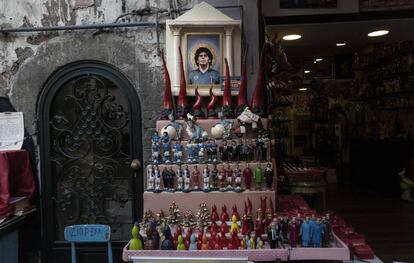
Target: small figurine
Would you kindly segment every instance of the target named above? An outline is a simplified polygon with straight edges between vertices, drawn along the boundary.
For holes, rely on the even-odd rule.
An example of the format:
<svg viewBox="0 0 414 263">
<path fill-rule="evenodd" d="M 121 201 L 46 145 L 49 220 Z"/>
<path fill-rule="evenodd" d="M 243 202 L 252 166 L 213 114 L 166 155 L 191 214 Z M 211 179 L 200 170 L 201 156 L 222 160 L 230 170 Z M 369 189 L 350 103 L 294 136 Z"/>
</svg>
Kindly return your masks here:
<svg viewBox="0 0 414 263">
<path fill-rule="evenodd" d="M 210 184 L 210 172 L 208 168 L 208 165 L 206 165 L 206 166 L 203 170 L 203 190 L 204 192 L 208 192 L 211 191 Z"/>
<path fill-rule="evenodd" d="M 273 179 L 273 172 L 271 163 L 269 162 L 266 167 L 264 173 L 266 185 L 267 188 L 271 190 L 272 189 Z"/>
<path fill-rule="evenodd" d="M 231 220 L 232 222 L 230 228 L 230 233 L 236 232 L 237 233 L 239 232 L 239 228 L 237 223 L 237 219 L 236 215 L 232 215 L 232 220 Z"/>
<path fill-rule="evenodd" d="M 173 169 L 172 170 L 172 166 L 170 166 L 168 172 L 167 180 L 168 188 L 167 190 L 170 191 L 174 191 L 174 179 L 176 176 L 176 175 Z"/>
<path fill-rule="evenodd" d="M 332 239 L 332 225 L 330 220 L 330 216 L 329 214 L 325 214 L 327 215 L 322 219 L 322 223 L 324 227 L 323 230 L 323 246 L 326 247 L 330 247 L 330 243 Z"/>
<path fill-rule="evenodd" d="M 231 168 L 229 163 L 226 170 L 226 180 L 227 182 L 226 191 L 230 191 L 234 190 L 233 185 L 233 178 Z"/>
<path fill-rule="evenodd" d="M 229 159 L 234 162 L 239 160 L 239 150 L 238 152 L 239 146 L 238 148 L 237 144 L 235 140 L 232 140 L 231 142 L 229 154 Z"/>
<path fill-rule="evenodd" d="M 182 161 L 183 152 L 184 148 L 180 141 L 177 142 L 176 141 L 173 147 L 174 162 L 178 164 L 180 164 Z"/>
<path fill-rule="evenodd" d="M 259 191 L 262 189 L 262 177 L 263 179 L 262 173 L 262 169 L 260 165 L 257 165 L 255 169 L 255 173 L 254 174 L 255 180 L 256 190 Z"/>
<path fill-rule="evenodd" d="M 149 227 L 146 232 L 147 239 L 144 243 L 144 249 L 147 250 L 154 250 L 158 248 L 157 240 L 158 241 L 155 236 L 154 238 L 154 234 L 153 230 L 155 230 L 155 226 L 154 225 L 153 229 Z M 155 233 L 157 233 L 156 230 Z"/>
<path fill-rule="evenodd" d="M 159 143 L 161 139 L 161 138 L 158 133 L 159 132 L 155 131 L 151 139 L 152 143 L 154 143 L 159 144 Z"/>
<path fill-rule="evenodd" d="M 208 162 L 217 162 L 217 150 L 218 146 L 217 145 L 213 140 L 209 140 L 209 143 L 207 145 L 207 158 Z"/>
<path fill-rule="evenodd" d="M 238 212 L 237 207 L 235 204 L 232 208 L 232 217 L 233 215 L 236 216 L 236 221 L 239 221 L 240 220 L 240 216 Z"/>
<path fill-rule="evenodd" d="M 137 222 L 136 221 L 131 231 L 132 235 L 132 238 L 129 244 L 129 250 L 143 250 L 144 245 L 143 247 L 144 242 L 142 237 L 139 232 L 140 232 L 140 230 Z"/>
<path fill-rule="evenodd" d="M 200 126 L 196 124 L 196 118 L 190 114 L 188 112 L 187 115 L 187 122 L 186 120 L 187 126 L 186 130 L 190 140 L 197 142 L 200 142 L 208 137 L 208 135 L 206 131 Z"/>
<path fill-rule="evenodd" d="M 248 162 L 246 167 L 243 171 L 243 175 L 246 189 L 251 190 L 251 186 L 253 174 L 251 168 L 250 169 L 249 164 Z"/>
<path fill-rule="evenodd" d="M 230 146 L 227 145 L 227 141 L 223 139 L 222 144 L 219 149 L 220 149 L 221 158 L 221 162 L 222 161 L 224 162 L 229 161 L 229 156 Z"/>
<path fill-rule="evenodd" d="M 256 212 L 256 223 L 255 234 L 256 236 L 260 236 L 260 235 L 264 234 L 264 226 L 265 222 L 264 213 L 262 209 L 260 208 L 258 208 Z"/>
<path fill-rule="evenodd" d="M 238 164 L 237 163 L 236 168 L 233 172 L 233 174 L 235 181 L 235 191 L 238 192 L 243 192 L 244 190 L 241 186 L 242 179 L 241 178 L 242 173 L 240 169 Z"/>
<path fill-rule="evenodd" d="M 289 243 L 291 247 L 295 247 L 299 241 L 299 226 L 297 222 L 296 221 L 296 217 L 293 216 L 291 221 L 289 222 L 288 229 L 288 237 Z"/>
<path fill-rule="evenodd" d="M 249 147 L 249 160 L 255 160 L 255 150 L 256 152 L 255 140 L 253 139 L 251 139 L 249 145 L 248 143 Z"/>
<path fill-rule="evenodd" d="M 323 226 L 321 223 L 320 219 L 318 218 L 315 223 L 311 225 L 311 241 L 314 248 L 319 247 L 321 247 L 322 242 Z"/>
<path fill-rule="evenodd" d="M 223 132 L 222 137 L 223 140 L 227 140 L 231 139 L 231 132 L 233 124 L 232 121 L 225 119 L 225 118 L 222 113 L 223 112 L 219 112 L 219 116 L 220 120 L 218 123 L 219 124 L 224 128 Z"/>
<path fill-rule="evenodd" d="M 152 143 L 152 148 L 151 146 L 152 151 L 152 155 L 151 153 L 152 158 L 152 162 L 156 164 L 159 162 L 159 154 L 160 148 L 159 143 L 153 142 Z"/>
<path fill-rule="evenodd" d="M 240 242 L 238 236 L 237 231 L 233 231 L 232 233 L 231 231 L 231 239 L 228 245 L 228 249 L 238 249 L 240 244 Z"/>
<path fill-rule="evenodd" d="M 241 140 L 240 143 L 239 147 L 240 159 L 242 161 L 247 161 L 249 158 L 249 153 L 250 151 L 249 146 L 245 140 Z"/>
<path fill-rule="evenodd" d="M 260 135 L 256 140 L 256 160 L 258 161 L 262 161 L 263 159 L 263 153 L 264 141 L 262 137 Z"/>
<path fill-rule="evenodd" d="M 268 232 L 268 238 L 270 246 L 271 249 L 277 248 L 279 239 L 278 234 L 278 225 L 276 219 L 274 219 Z"/>
<path fill-rule="evenodd" d="M 218 177 L 220 185 L 220 191 L 225 191 L 226 183 L 226 176 L 227 172 L 225 168 L 224 169 L 224 165 L 222 165 L 218 175 Z"/>
<path fill-rule="evenodd" d="M 177 141 L 181 140 L 182 130 L 182 124 L 176 121 L 173 114 L 170 114 L 168 117 L 170 121 L 170 123 L 166 126 L 172 126 L 174 128 L 175 132 L 175 136 L 173 138 L 169 137 Z"/>
<path fill-rule="evenodd" d="M 222 212 L 220 216 L 220 218 L 221 222 L 225 222 L 229 221 L 229 217 L 227 212 L 227 208 L 226 205 L 223 205 L 222 208 Z"/>
<path fill-rule="evenodd" d="M 197 148 L 196 144 L 192 143 L 192 141 L 190 140 L 187 145 L 187 152 L 188 156 L 187 159 L 187 163 L 193 163 L 197 162 L 197 158 L 196 156 L 197 152 Z"/>
<path fill-rule="evenodd" d="M 191 191 L 192 189 L 190 187 L 191 180 L 191 176 L 190 172 L 188 168 L 188 166 L 187 164 L 184 170 L 183 169 L 184 185 L 184 189 L 183 191 L 187 193 Z"/>
<path fill-rule="evenodd" d="M 212 222 L 216 222 L 218 220 L 217 207 L 214 205 L 213 204 L 211 213 L 210 217 L 210 221 Z"/>
<path fill-rule="evenodd" d="M 211 187 L 213 191 L 217 191 L 219 189 L 218 186 L 219 175 L 218 177 L 219 171 L 217 169 L 216 164 L 214 164 L 214 167 L 212 171 L 211 172 L 212 181 L 212 185 Z"/>
<path fill-rule="evenodd" d="M 253 236 L 250 237 L 250 243 L 249 241 L 250 245 L 250 249 L 255 249 L 256 247 L 255 241 Z"/>
<path fill-rule="evenodd" d="M 306 217 L 304 222 L 301 224 L 299 236 L 300 234 L 302 241 L 302 246 L 304 247 L 308 247 L 311 237 L 311 226 L 309 221 L 309 217 Z"/>
<path fill-rule="evenodd" d="M 162 173 L 162 177 L 164 190 L 169 190 L 169 181 L 168 183 L 169 177 L 169 170 L 168 172 L 166 165 L 163 169 Z"/>
<path fill-rule="evenodd" d="M 161 250 L 172 250 L 174 249 L 172 239 L 170 226 L 166 225 L 163 231 L 164 240 L 162 241 L 161 246 Z"/>
<path fill-rule="evenodd" d="M 167 132 L 164 132 L 164 133 L 161 139 L 162 140 L 163 156 L 163 162 L 167 164 L 171 162 L 170 157 L 170 139 Z"/>
<path fill-rule="evenodd" d="M 203 144 L 202 142 L 198 144 L 198 162 L 201 163 L 205 163 L 206 152 L 206 148 L 204 142 Z"/>
<path fill-rule="evenodd" d="M 263 145 L 262 148 L 262 156 L 261 160 L 265 161 L 266 159 L 267 161 L 267 156 L 269 140 L 268 136 L 265 134 L 263 135 L 262 136 Z"/>
<path fill-rule="evenodd" d="M 161 187 L 161 176 L 158 165 L 155 168 L 154 172 L 155 182 L 155 188 L 154 192 L 158 193 L 162 191 L 160 187 Z"/>
<path fill-rule="evenodd" d="M 256 240 L 256 244 L 258 249 L 264 249 L 264 243 L 261 237 L 259 235 Z"/>
<path fill-rule="evenodd" d="M 197 165 L 195 165 L 194 168 L 193 172 L 192 170 L 192 175 L 193 189 L 194 191 L 198 191 L 199 190 L 200 176 L 200 171 L 198 169 Z"/>
<path fill-rule="evenodd" d="M 147 191 L 153 191 L 155 187 L 155 179 L 153 165 L 151 165 L 147 170 Z"/>
<path fill-rule="evenodd" d="M 243 249 L 247 249 L 247 245 L 246 238 L 247 237 L 243 236 L 241 241 L 240 244 L 240 248 Z"/>
<path fill-rule="evenodd" d="M 228 240 L 226 236 L 227 231 L 221 231 L 219 237 L 220 238 L 219 241 L 221 245 L 222 248 L 227 248 L 228 246 Z"/>
<path fill-rule="evenodd" d="M 207 241 L 207 236 L 204 234 L 202 238 L 201 250 L 208 250 L 210 249 L 209 245 Z"/>
<path fill-rule="evenodd" d="M 189 251 L 190 250 L 198 250 L 196 241 L 196 237 L 194 233 L 192 233 L 190 239 Z"/>
<path fill-rule="evenodd" d="M 181 165 L 180 165 L 177 170 L 176 175 L 177 173 L 177 190 L 179 191 L 183 191 L 184 189 L 184 183 L 183 170 L 181 169 Z"/>
<path fill-rule="evenodd" d="M 186 250 L 184 242 L 182 235 L 179 235 L 177 241 L 178 239 L 177 250 Z"/>
</svg>

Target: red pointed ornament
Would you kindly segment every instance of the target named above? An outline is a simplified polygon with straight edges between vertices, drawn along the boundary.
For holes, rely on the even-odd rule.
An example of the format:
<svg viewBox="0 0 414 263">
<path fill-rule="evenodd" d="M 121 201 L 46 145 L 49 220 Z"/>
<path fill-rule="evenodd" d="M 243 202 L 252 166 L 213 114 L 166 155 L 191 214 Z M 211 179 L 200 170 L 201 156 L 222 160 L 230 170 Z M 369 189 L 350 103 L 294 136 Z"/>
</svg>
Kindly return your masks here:
<svg viewBox="0 0 414 263">
<path fill-rule="evenodd" d="M 229 69 L 228 63 L 227 59 L 225 59 L 226 71 L 224 87 L 223 95 L 222 100 L 222 108 L 223 118 L 230 118 L 234 116 L 233 112 L 231 100 L 231 85 Z"/>
<path fill-rule="evenodd" d="M 186 82 L 183 65 L 183 60 L 182 56 L 181 47 L 179 47 L 180 67 L 180 86 L 178 99 L 177 104 L 176 112 L 177 118 L 181 119 L 185 119 L 187 112 L 188 114 L 187 101 L 186 86 Z"/>
<path fill-rule="evenodd" d="M 193 117 L 194 116 L 198 118 L 205 118 L 205 115 L 203 111 L 202 110 L 202 97 L 199 93 L 198 91 L 198 87 L 196 87 L 195 92 L 196 101 L 195 102 L 192 108 L 193 113 Z"/>
<path fill-rule="evenodd" d="M 248 48 L 246 47 L 244 51 L 241 80 L 240 85 L 239 93 L 237 98 L 237 102 L 236 115 L 238 116 L 243 112 L 246 107 L 248 107 L 247 92 L 247 72 L 246 74 L 247 68 L 247 56 Z"/>
<path fill-rule="evenodd" d="M 256 86 L 253 95 L 251 104 L 252 112 L 260 116 L 263 116 L 265 112 L 264 111 L 263 87 L 263 71 L 264 55 L 268 47 L 268 43 L 265 43 L 262 48 L 260 58 L 259 64 L 258 75 L 256 81 Z"/>
<path fill-rule="evenodd" d="M 209 92 L 210 96 L 210 100 L 207 106 L 207 115 L 209 119 L 213 119 L 217 118 L 218 114 L 216 110 L 216 104 L 218 99 L 216 95 L 214 95 L 213 90 L 212 92 L 213 87 L 211 84 Z"/>
<path fill-rule="evenodd" d="M 168 119 L 168 115 L 172 113 L 173 115 L 174 111 L 174 108 L 172 95 L 171 90 L 171 82 L 168 69 L 167 68 L 163 49 L 161 52 L 161 56 L 163 64 L 163 69 L 165 80 L 165 89 L 163 103 L 163 108 L 161 112 L 161 119 Z"/>
</svg>

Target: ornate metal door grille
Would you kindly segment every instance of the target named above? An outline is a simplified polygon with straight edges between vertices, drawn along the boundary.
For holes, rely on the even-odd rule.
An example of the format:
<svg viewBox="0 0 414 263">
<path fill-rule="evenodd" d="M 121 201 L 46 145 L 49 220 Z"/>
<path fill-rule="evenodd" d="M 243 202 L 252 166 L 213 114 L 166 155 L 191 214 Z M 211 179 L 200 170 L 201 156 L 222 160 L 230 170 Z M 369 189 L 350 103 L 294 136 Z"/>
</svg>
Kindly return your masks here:
<svg viewBox="0 0 414 263">
<path fill-rule="evenodd" d="M 140 117 L 135 115 L 139 113 L 139 100 L 133 101 L 137 97 L 133 90 L 126 92 L 126 87 L 120 87 L 126 79 L 119 78 L 106 68 L 101 65 L 96 65 L 92 68 L 78 65 L 79 70 L 73 71 L 69 70 L 70 74 L 49 81 L 50 87 L 47 95 L 43 94 L 39 104 L 45 116 L 41 116 L 41 122 L 43 129 L 43 161 L 42 170 L 45 174 L 42 183 L 44 193 L 43 208 L 43 226 L 53 224 L 54 231 L 48 231 L 48 245 L 52 247 L 64 240 L 63 231 L 65 226 L 73 224 L 87 224 L 94 223 L 109 224 L 112 229 L 112 240 L 126 240 L 130 234 L 131 222 L 142 211 L 134 211 L 135 205 L 134 195 L 140 196 L 142 189 L 142 181 L 135 181 L 130 166 L 132 159 L 141 159 L 140 147 Z"/>
</svg>

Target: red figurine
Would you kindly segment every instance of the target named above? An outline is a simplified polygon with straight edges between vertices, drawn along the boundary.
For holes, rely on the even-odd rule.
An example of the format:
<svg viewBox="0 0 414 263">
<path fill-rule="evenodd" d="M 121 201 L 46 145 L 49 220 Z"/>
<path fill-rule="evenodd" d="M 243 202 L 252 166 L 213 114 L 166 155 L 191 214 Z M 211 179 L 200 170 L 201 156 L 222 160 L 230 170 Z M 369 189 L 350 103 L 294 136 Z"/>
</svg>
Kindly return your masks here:
<svg viewBox="0 0 414 263">
<path fill-rule="evenodd" d="M 218 224 L 217 226 L 216 222 L 211 222 L 210 228 L 210 232 L 217 232 L 218 230 Z"/>
<path fill-rule="evenodd" d="M 165 79 L 165 89 L 163 103 L 163 108 L 161 112 L 161 119 L 165 120 L 168 119 L 168 115 L 170 114 L 174 114 L 174 110 L 173 101 L 171 90 L 171 83 L 169 73 L 166 64 L 164 56 L 164 52 L 162 49 L 161 55 L 163 64 L 163 68 Z"/>
<path fill-rule="evenodd" d="M 228 247 L 228 240 L 226 236 L 226 232 L 221 231 L 220 234 L 220 243 L 223 248 L 226 247 Z"/>
<path fill-rule="evenodd" d="M 219 250 L 223 249 L 222 242 L 222 238 L 220 233 L 218 233 L 216 237 L 216 241 L 214 247 L 215 250 Z"/>
<path fill-rule="evenodd" d="M 207 106 L 207 115 L 209 119 L 213 119 L 217 118 L 218 114 L 216 110 L 216 104 L 218 99 L 217 96 L 215 96 L 212 90 L 213 86 L 211 84 L 209 93 L 210 95 L 210 100 Z"/>
<path fill-rule="evenodd" d="M 204 228 L 201 227 L 198 232 L 197 248 L 199 250 L 201 249 L 203 234 L 204 236 Z"/>
<path fill-rule="evenodd" d="M 184 242 L 186 249 L 187 250 L 188 250 L 191 242 L 191 238 L 190 240 L 192 233 L 192 228 L 189 227 L 186 232 L 185 236 L 185 240 Z"/>
<path fill-rule="evenodd" d="M 241 228 L 241 233 L 244 237 L 247 233 L 247 214 L 244 214 L 242 218 L 241 225 L 242 225 Z"/>
<path fill-rule="evenodd" d="M 233 231 L 231 234 L 231 239 L 228 246 L 228 249 L 238 249 L 240 244 L 239 237 L 238 239 L 237 231 Z"/>
<path fill-rule="evenodd" d="M 240 221 L 240 216 L 237 210 L 237 206 L 235 204 L 232 208 L 232 216 L 235 215 L 236 216 L 236 220 L 239 221 Z"/>
<path fill-rule="evenodd" d="M 196 166 L 195 164 L 194 169 L 192 172 L 193 189 L 194 190 L 196 191 L 199 190 L 200 176 L 200 171 L 198 169 L 197 164 Z"/>
<path fill-rule="evenodd" d="M 266 201 L 267 197 L 260 197 L 260 203 L 261 201 L 260 207 L 263 213 L 266 211 Z"/>
<path fill-rule="evenodd" d="M 217 242 L 217 233 L 218 232 L 214 231 L 210 233 L 209 246 L 212 249 L 214 249 L 215 245 Z"/>
<path fill-rule="evenodd" d="M 210 215 L 211 222 L 216 222 L 218 219 L 217 209 L 216 205 L 213 205 L 212 208 L 211 217 Z"/>
<path fill-rule="evenodd" d="M 260 235 L 264 234 L 264 217 L 263 212 L 261 208 L 258 208 L 256 214 L 257 214 L 256 218 L 256 222 L 255 235 L 258 236 L 262 236 Z"/>
<path fill-rule="evenodd" d="M 294 218 L 293 216 L 292 219 L 289 223 L 288 228 L 288 239 L 291 247 L 296 247 L 297 243 L 298 245 L 299 240 L 300 226 L 296 220 L 295 216 Z"/>
<path fill-rule="evenodd" d="M 223 205 L 222 208 L 222 212 L 220 216 L 220 218 L 221 222 L 225 222 L 229 221 L 229 214 L 228 216 L 226 205 Z"/>
<path fill-rule="evenodd" d="M 247 164 L 247 165 L 243 172 L 244 182 L 245 180 L 245 185 L 246 189 L 250 190 L 251 189 L 252 177 L 252 173 L 253 175 L 251 168 L 250 169 L 249 164 Z"/>
<path fill-rule="evenodd" d="M 221 221 L 220 230 L 222 232 L 227 233 L 228 231 L 228 226 L 226 222 L 225 221 Z"/>
</svg>

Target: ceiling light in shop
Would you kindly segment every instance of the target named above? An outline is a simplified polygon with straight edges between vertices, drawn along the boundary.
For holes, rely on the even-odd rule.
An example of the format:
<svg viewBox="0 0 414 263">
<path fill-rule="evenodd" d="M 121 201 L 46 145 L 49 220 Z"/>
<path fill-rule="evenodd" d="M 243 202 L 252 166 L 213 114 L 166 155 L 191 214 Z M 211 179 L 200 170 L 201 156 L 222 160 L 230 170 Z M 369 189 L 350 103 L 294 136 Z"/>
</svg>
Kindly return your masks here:
<svg viewBox="0 0 414 263">
<path fill-rule="evenodd" d="M 306 88 L 300 88 L 299 91 L 306 91 L 308 89 Z"/>
<path fill-rule="evenodd" d="M 310 70 L 304 70 L 305 75 L 306 74 L 310 73 Z"/>
<path fill-rule="evenodd" d="M 368 36 L 371 37 L 376 37 L 385 35 L 389 33 L 389 31 L 387 30 L 377 30 L 379 31 L 374 31 L 369 33 Z"/>
<path fill-rule="evenodd" d="M 346 43 L 336 43 L 336 46 L 341 47 L 346 45 Z"/>
<path fill-rule="evenodd" d="M 318 62 L 316 61 L 312 62 L 315 64 Z"/>
<path fill-rule="evenodd" d="M 301 35 L 297 34 L 290 34 L 292 35 L 287 35 L 283 36 L 283 39 L 286 40 L 290 41 L 291 40 L 296 40 L 301 38 Z"/>
<path fill-rule="evenodd" d="M 321 58 L 317 58 L 315 61 L 319 62 L 324 60 Z"/>
</svg>

